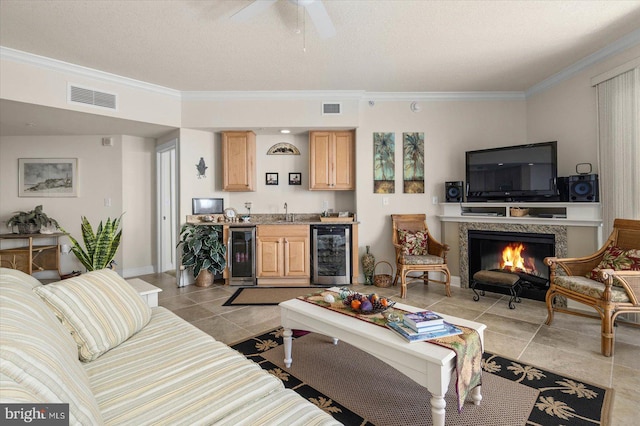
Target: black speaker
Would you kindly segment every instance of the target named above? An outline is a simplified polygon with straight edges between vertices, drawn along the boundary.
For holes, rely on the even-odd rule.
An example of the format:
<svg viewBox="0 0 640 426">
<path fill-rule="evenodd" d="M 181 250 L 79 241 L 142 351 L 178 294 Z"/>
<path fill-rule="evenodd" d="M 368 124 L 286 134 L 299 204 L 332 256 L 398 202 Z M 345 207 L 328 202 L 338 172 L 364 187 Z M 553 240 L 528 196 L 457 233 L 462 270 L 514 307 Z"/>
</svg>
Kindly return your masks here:
<svg viewBox="0 0 640 426">
<path fill-rule="evenodd" d="M 463 189 L 464 183 L 461 181 L 450 181 L 445 183 L 445 196 L 446 202 L 463 202 Z"/>
<path fill-rule="evenodd" d="M 558 177 L 556 183 L 557 181 L 557 189 L 559 197 L 559 201 L 564 202 L 569 202 L 570 198 L 569 191 L 569 177 Z"/>
<path fill-rule="evenodd" d="M 569 202 L 595 202 L 599 201 L 599 193 L 598 174 L 583 174 L 581 175 L 577 175 L 569 176 Z"/>
</svg>

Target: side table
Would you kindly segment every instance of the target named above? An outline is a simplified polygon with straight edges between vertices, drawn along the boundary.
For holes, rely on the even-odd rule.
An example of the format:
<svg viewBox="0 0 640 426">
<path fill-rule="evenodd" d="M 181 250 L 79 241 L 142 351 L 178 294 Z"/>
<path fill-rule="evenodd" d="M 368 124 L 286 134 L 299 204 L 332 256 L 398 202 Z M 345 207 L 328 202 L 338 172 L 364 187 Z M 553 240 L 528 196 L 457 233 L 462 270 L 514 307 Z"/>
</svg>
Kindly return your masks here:
<svg viewBox="0 0 640 426">
<path fill-rule="evenodd" d="M 19 270 L 31 275 L 35 272 L 47 270 L 56 270 L 60 276 L 59 259 L 60 251 L 58 238 L 65 235 L 62 233 L 40 234 L 21 234 L 10 233 L 6 234 L 0 234 L 0 240 L 22 240 L 26 241 L 21 246 L 15 247 L 0 249 L 0 265 Z M 42 240 L 50 240 L 43 242 Z"/>
<path fill-rule="evenodd" d="M 158 293 L 163 290 L 146 282 L 137 278 L 134 278 L 126 281 L 135 289 L 151 308 L 158 306 Z"/>
</svg>

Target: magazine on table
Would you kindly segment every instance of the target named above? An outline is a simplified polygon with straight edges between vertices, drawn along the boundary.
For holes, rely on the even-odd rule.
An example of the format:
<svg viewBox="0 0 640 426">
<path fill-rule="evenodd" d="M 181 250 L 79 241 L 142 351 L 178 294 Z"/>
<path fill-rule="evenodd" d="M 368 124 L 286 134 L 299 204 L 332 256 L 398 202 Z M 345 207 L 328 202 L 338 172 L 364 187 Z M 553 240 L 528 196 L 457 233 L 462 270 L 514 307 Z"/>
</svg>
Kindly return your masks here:
<svg viewBox="0 0 640 426">
<path fill-rule="evenodd" d="M 416 329 L 422 327 L 436 325 L 440 325 L 444 323 L 444 319 L 439 315 L 431 311 L 421 311 L 419 312 L 404 314 L 403 318 L 404 322 L 409 325 Z"/>
<path fill-rule="evenodd" d="M 444 329 L 436 331 L 417 332 L 405 324 L 400 322 L 388 322 L 387 327 L 396 332 L 406 340 L 410 342 L 430 340 L 431 339 L 445 337 L 453 335 L 461 334 L 463 333 L 461 329 L 444 321 Z"/>
</svg>

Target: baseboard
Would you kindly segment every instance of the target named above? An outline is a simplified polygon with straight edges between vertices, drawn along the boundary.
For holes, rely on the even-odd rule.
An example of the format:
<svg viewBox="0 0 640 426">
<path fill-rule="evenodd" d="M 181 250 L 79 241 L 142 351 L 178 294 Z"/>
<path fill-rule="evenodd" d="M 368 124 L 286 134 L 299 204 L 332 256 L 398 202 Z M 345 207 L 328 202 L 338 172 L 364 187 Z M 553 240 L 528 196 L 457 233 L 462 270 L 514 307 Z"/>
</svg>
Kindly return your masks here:
<svg viewBox="0 0 640 426">
<path fill-rule="evenodd" d="M 155 266 L 151 265 L 141 267 L 133 268 L 122 269 L 121 274 L 124 278 L 128 278 L 137 276 L 141 275 L 152 274 L 156 272 Z"/>
</svg>

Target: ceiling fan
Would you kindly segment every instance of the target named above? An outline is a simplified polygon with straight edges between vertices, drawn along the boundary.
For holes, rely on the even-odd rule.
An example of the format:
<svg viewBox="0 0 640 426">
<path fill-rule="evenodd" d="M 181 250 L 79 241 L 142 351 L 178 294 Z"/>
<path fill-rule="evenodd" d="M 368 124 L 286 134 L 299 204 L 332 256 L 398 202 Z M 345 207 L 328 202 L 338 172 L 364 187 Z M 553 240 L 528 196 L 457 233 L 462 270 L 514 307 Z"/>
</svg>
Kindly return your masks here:
<svg viewBox="0 0 640 426">
<path fill-rule="evenodd" d="M 335 28 L 321 0 L 287 0 L 291 3 L 302 7 L 306 10 L 321 38 L 325 39 L 335 36 L 336 32 Z M 256 0 L 231 16 L 231 19 L 239 22 L 246 21 L 263 12 L 275 3 L 278 0 Z"/>
</svg>

